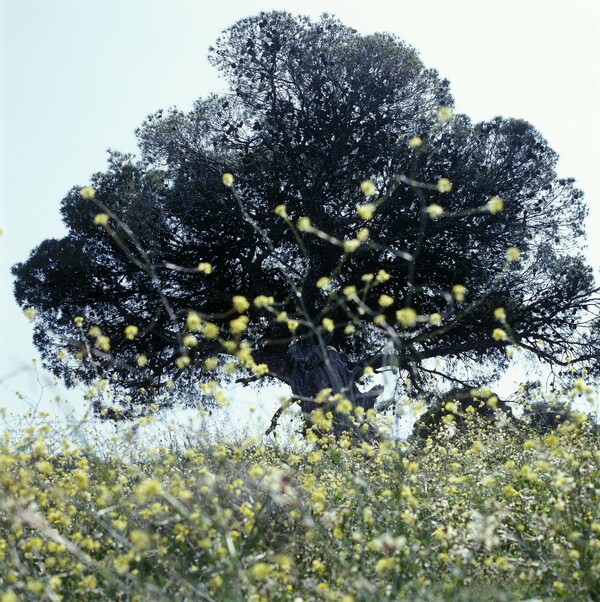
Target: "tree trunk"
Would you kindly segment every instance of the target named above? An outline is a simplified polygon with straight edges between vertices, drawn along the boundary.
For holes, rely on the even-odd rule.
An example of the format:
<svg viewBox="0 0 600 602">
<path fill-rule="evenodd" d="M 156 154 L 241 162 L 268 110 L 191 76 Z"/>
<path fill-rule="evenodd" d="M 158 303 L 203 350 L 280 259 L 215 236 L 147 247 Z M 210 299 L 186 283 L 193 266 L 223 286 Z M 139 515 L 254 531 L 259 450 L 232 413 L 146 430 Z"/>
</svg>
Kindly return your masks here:
<svg viewBox="0 0 600 602">
<path fill-rule="evenodd" d="M 374 425 L 356 415 L 355 408 L 360 407 L 366 411 L 374 407 L 377 396 L 383 391 L 383 387 L 373 387 L 369 392 L 361 393 L 355 383 L 362 375 L 362 367 L 353 365 L 346 355 L 329 346 L 324 349 L 318 346 L 303 342 L 291 345 L 287 352 L 292 368 L 291 386 L 293 395 L 298 401 L 302 410 L 304 419 L 304 432 L 313 429 L 322 435 L 328 434 L 313 422 L 313 412 L 320 408 L 326 416 L 330 411 L 332 415 L 332 426 L 329 431 L 337 438 L 344 434 L 358 440 L 372 440 L 378 436 Z M 323 389 L 331 389 L 331 396 L 340 393 L 352 403 L 352 409 L 344 408 L 337 410 L 339 400 L 326 400 L 320 403 L 315 400 Z"/>
</svg>

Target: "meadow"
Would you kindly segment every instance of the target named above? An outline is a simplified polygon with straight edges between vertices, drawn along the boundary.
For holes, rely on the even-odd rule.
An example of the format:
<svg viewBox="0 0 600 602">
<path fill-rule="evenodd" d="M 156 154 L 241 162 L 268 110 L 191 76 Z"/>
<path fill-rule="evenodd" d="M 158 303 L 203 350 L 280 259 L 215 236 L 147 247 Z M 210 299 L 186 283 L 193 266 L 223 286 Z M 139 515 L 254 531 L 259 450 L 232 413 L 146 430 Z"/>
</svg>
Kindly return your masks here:
<svg viewBox="0 0 600 602">
<path fill-rule="evenodd" d="M 439 429 L 428 437 L 404 441 L 384 436 L 378 441 L 358 443 L 325 435 L 236 438 L 185 432 L 185 438 L 151 446 L 138 436 L 152 419 L 146 418 L 115 438 L 76 447 L 72 429 L 60 433 L 40 420 L 15 432 L 3 434 L 0 444 L 0 601 L 5 602 L 32 600 L 283 600 L 296 602 L 314 600 L 349 602 L 380 600 L 598 600 L 600 593 L 600 453 L 598 429 L 582 413 L 545 432 L 501 415 L 496 421 L 483 420 L 451 403 Z M 464 428 L 455 427 L 460 416 Z"/>
</svg>

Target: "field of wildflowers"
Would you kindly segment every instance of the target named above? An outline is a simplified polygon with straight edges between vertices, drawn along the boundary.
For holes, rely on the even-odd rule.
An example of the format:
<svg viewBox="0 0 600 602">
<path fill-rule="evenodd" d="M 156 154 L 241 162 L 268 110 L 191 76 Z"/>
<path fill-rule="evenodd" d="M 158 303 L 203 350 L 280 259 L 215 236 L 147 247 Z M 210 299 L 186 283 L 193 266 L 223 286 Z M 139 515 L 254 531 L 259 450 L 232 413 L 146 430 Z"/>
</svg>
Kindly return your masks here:
<svg viewBox="0 0 600 602">
<path fill-rule="evenodd" d="M 463 429 L 453 428 L 453 405 L 441 429 L 428 439 L 401 441 L 392 438 L 356 445 L 345 439 L 288 436 L 282 439 L 213 440 L 198 434 L 184 446 L 175 444 L 145 448 L 123 438 L 103 442 L 102 447 L 75 448 L 73 433 L 58 434 L 42 424 L 25 428 L 20 435 L 6 433 L 0 442 L 0 601 L 24 600 L 327 600 L 344 602 L 382 600 L 596 600 L 600 591 L 600 453 L 598 429 L 582 417 L 544 433 L 507 418 L 495 423 L 472 418 Z"/>
</svg>

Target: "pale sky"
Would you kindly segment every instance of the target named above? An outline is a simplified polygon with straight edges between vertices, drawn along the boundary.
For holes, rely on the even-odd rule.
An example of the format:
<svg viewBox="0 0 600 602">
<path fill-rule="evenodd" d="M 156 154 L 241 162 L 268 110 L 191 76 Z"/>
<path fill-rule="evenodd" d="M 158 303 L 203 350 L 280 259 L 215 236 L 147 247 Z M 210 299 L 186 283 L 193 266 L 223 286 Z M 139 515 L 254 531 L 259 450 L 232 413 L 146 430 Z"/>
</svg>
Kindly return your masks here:
<svg viewBox="0 0 600 602">
<path fill-rule="evenodd" d="M 106 169 L 106 149 L 136 152 L 133 131 L 151 111 L 175 105 L 187 110 L 195 99 L 222 88 L 215 71 L 206 62 L 207 49 L 222 30 L 240 18 L 278 8 L 315 17 L 324 11 L 333 14 L 362 33 L 381 31 L 393 32 L 419 50 L 423 62 L 450 80 L 457 110 L 477 121 L 498 116 L 524 118 L 540 130 L 560 156 L 559 175 L 576 179 L 590 206 L 588 255 L 593 266 L 600 268 L 600 41 L 600 4 L 595 0 L 507 0 L 501 2 L 477 0 L 367 1 L 338 0 L 278 1 L 235 0 L 215 5 L 197 0 L 1 0 L 2 37 L 1 72 L 0 225 L 6 230 L 0 238 L 0 342 L 0 405 L 22 412 L 41 401 L 40 407 L 49 407 L 53 396 L 64 393 L 52 386 L 42 390 L 30 362 L 37 354 L 31 343 L 32 329 L 12 298 L 11 265 L 26 259 L 30 251 L 45 238 L 63 236 L 59 212 L 60 200 L 73 185 L 86 185 L 92 173 Z M 82 403 L 79 394 L 69 393 L 65 396 L 79 407 Z M 52 383 L 52 377 L 40 371 L 40 383 Z M 15 391 L 24 392 L 25 400 L 17 398 Z"/>
</svg>

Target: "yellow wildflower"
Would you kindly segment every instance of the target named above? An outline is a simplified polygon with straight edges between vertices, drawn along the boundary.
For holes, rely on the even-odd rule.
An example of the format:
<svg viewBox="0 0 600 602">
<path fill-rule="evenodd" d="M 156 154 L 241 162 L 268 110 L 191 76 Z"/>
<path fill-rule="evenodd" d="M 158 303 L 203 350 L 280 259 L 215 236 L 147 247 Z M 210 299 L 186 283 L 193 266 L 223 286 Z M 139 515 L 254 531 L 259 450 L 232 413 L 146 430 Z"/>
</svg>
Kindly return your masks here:
<svg viewBox="0 0 600 602">
<path fill-rule="evenodd" d="M 500 212 L 503 210 L 504 206 L 503 200 L 497 196 L 492 196 L 486 205 L 486 209 L 492 214 L 495 214 Z"/>
<path fill-rule="evenodd" d="M 506 320 L 506 313 L 504 309 L 505 308 L 499 307 L 494 310 L 494 316 L 498 321 L 505 322 Z"/>
<path fill-rule="evenodd" d="M 192 348 L 197 346 L 198 345 L 198 341 L 195 336 L 191 335 L 185 335 L 183 339 L 183 343 L 185 347 Z"/>
<path fill-rule="evenodd" d="M 334 330 L 335 326 L 334 322 L 332 319 L 328 318 L 323 318 L 322 323 L 323 327 L 326 331 L 331 332 Z"/>
<path fill-rule="evenodd" d="M 128 325 L 124 330 L 124 332 L 126 339 L 130 340 L 134 340 L 135 336 L 138 334 L 139 330 L 137 326 L 133 325 Z"/>
<path fill-rule="evenodd" d="M 213 339 L 217 338 L 219 334 L 219 330 L 218 326 L 212 323 L 206 323 L 204 327 L 203 334 L 205 338 L 209 339 Z"/>
<path fill-rule="evenodd" d="M 492 337 L 497 341 L 504 341 L 508 339 L 508 337 L 507 333 L 503 330 L 499 328 L 495 328 L 492 333 Z"/>
<path fill-rule="evenodd" d="M 361 241 L 357 239 L 350 239 L 343 242 L 343 249 L 345 253 L 351 253 L 357 249 L 361 244 Z"/>
<path fill-rule="evenodd" d="M 510 262 L 516 261 L 520 256 L 520 250 L 516 247 L 508 247 L 506 251 L 507 257 L 507 261 Z"/>
<path fill-rule="evenodd" d="M 460 302 L 464 301 L 466 290 L 465 286 L 460 284 L 457 284 L 452 287 L 452 292 L 455 300 Z"/>
<path fill-rule="evenodd" d="M 231 332 L 234 334 L 239 334 L 243 332 L 247 329 L 248 323 L 248 316 L 243 315 L 229 322 Z M 205 333 L 206 336 L 206 330 Z"/>
<path fill-rule="evenodd" d="M 412 308 L 404 308 L 396 311 L 396 319 L 399 324 L 404 328 L 412 327 L 416 324 L 417 316 L 416 311 Z"/>
<path fill-rule="evenodd" d="M 186 324 L 187 328 L 191 331 L 200 331 L 202 328 L 202 321 L 199 315 L 194 311 L 190 311 L 187 316 L 186 320 Z"/>
<path fill-rule="evenodd" d="M 96 225 L 101 225 L 103 226 L 107 224 L 109 220 L 109 215 L 105 213 L 99 213 L 94 216 L 93 223 Z"/>
<path fill-rule="evenodd" d="M 377 192 L 374 183 L 368 180 L 364 180 L 366 181 L 361 182 L 360 187 L 361 192 L 366 196 L 369 197 L 375 196 L 376 192 Z"/>
<path fill-rule="evenodd" d="M 178 356 L 180 357 L 176 358 L 175 363 L 178 369 L 182 370 L 187 367 L 190 363 L 191 359 L 187 356 Z"/>
<path fill-rule="evenodd" d="M 247 311 L 250 306 L 250 304 L 245 296 L 239 295 L 235 295 L 232 300 L 233 306 L 236 312 L 243 313 Z"/>
<path fill-rule="evenodd" d="M 271 296 L 259 295 L 254 300 L 254 305 L 257 307 L 266 307 L 271 305 L 275 302 L 273 297 Z"/>
<path fill-rule="evenodd" d="M 102 351 L 107 352 L 110 350 L 110 341 L 109 337 L 101 335 L 97 338 L 96 343 L 97 345 Z"/>
<path fill-rule="evenodd" d="M 357 213 L 361 219 L 368 220 L 372 219 L 375 209 L 375 205 L 371 203 L 360 205 L 357 209 Z"/>
<path fill-rule="evenodd" d="M 453 113 L 452 108 L 446 106 L 440 106 L 437 111 L 437 116 L 438 122 L 442 123 L 450 121 L 453 117 Z"/>
<path fill-rule="evenodd" d="M 378 300 L 378 304 L 382 307 L 387 307 L 391 306 L 394 302 L 394 298 L 388 295 L 384 294 L 380 296 Z"/>
<path fill-rule="evenodd" d="M 35 319 L 36 318 L 38 314 L 37 310 L 36 310 L 32 308 L 26 308 L 23 312 L 23 314 L 27 319 L 31 321 Z"/>
<path fill-rule="evenodd" d="M 440 178 L 437 183 L 436 186 L 437 190 L 441 193 L 447 193 L 451 191 L 452 189 L 452 183 L 446 178 Z"/>
<path fill-rule="evenodd" d="M 82 188 L 81 187 L 80 194 L 83 200 L 90 200 L 94 198 L 95 196 L 95 189 L 91 187 L 87 186 Z"/>
<path fill-rule="evenodd" d="M 439 205 L 434 203 L 430 205 L 425 209 L 425 210 L 432 219 L 434 219 L 440 216 L 444 213 L 444 209 Z"/>
<path fill-rule="evenodd" d="M 274 213 L 278 216 L 284 219 L 288 217 L 288 216 L 285 204 L 281 204 L 277 206 L 276 206 L 274 210 Z"/>
</svg>

